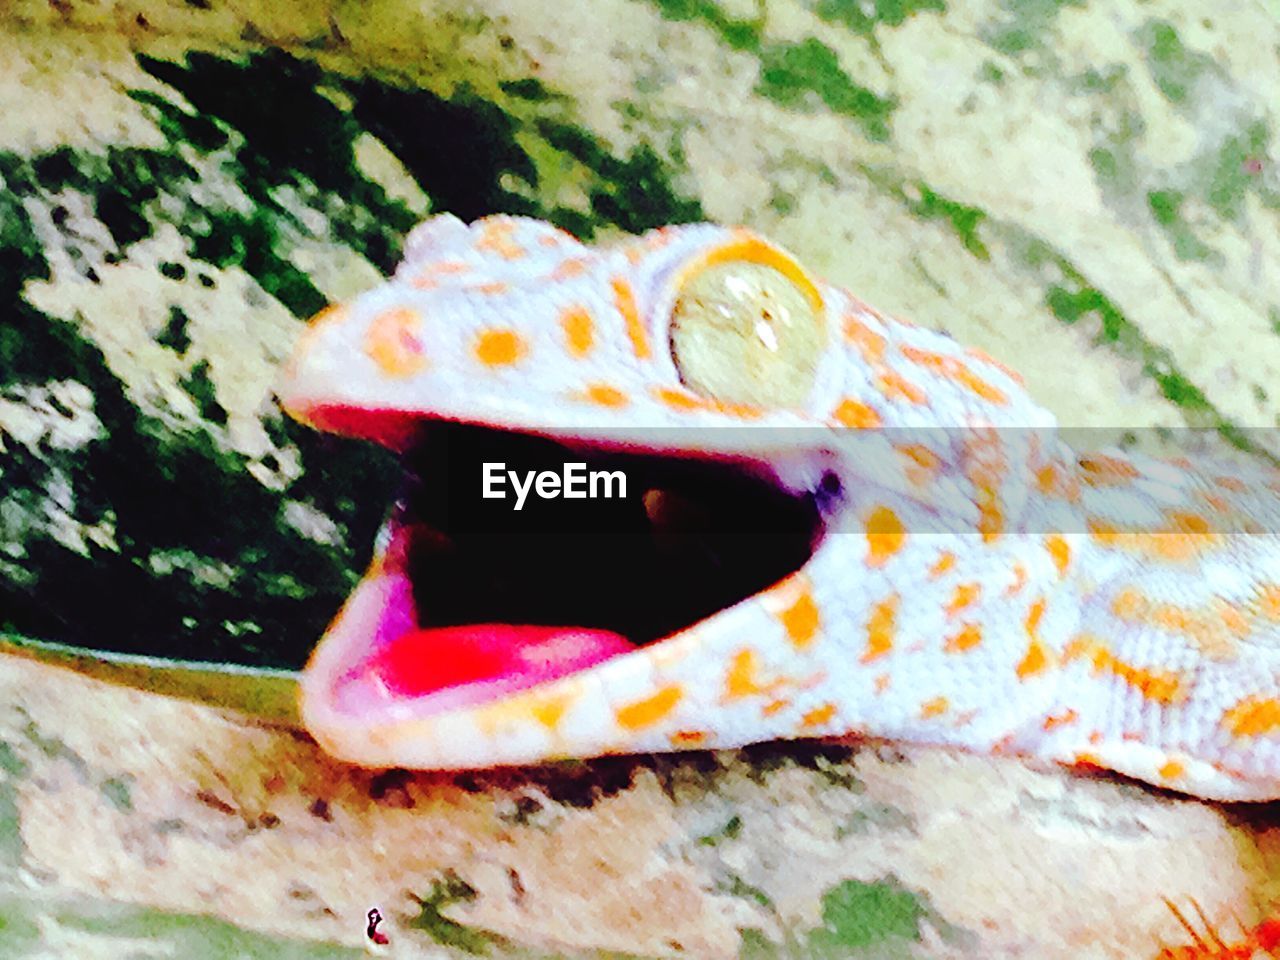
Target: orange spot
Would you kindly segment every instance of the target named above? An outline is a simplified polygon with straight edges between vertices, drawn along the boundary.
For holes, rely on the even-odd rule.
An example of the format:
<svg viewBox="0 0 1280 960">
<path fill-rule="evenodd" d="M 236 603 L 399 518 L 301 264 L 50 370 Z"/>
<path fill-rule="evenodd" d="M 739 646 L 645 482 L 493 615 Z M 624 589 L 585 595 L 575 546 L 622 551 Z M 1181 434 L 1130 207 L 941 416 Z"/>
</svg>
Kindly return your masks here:
<svg viewBox="0 0 1280 960">
<path fill-rule="evenodd" d="M 1175 532 L 1196 535 L 1205 535 L 1211 532 L 1211 528 L 1207 520 L 1202 515 L 1186 512 L 1174 511 L 1166 515 Z"/>
<path fill-rule="evenodd" d="M 1261 587 L 1259 604 L 1262 615 L 1272 621 L 1280 621 L 1280 586 L 1273 584 L 1269 584 Z"/>
<path fill-rule="evenodd" d="M 981 584 L 974 582 L 957 585 L 950 600 L 945 608 L 947 616 L 953 616 L 977 601 L 981 595 Z"/>
<path fill-rule="evenodd" d="M 1247 636 L 1251 630 L 1248 618 L 1237 606 L 1219 598 L 1214 601 L 1210 609 L 1193 610 L 1170 603 L 1158 603 L 1149 599 L 1130 586 L 1122 590 L 1114 597 L 1111 606 L 1113 612 L 1120 620 L 1154 625 L 1164 630 L 1182 635 L 1193 642 L 1201 652 L 1215 658 L 1228 657 L 1236 651 L 1236 641 Z"/>
<path fill-rule="evenodd" d="M 659 387 L 654 390 L 655 396 L 664 404 L 675 410 L 686 411 L 705 409 L 706 405 L 700 398 L 682 390 L 666 387 Z"/>
<path fill-rule="evenodd" d="M 431 272 L 442 274 L 459 274 L 467 272 L 471 270 L 471 265 L 462 261 L 441 261 L 430 265 L 428 268 Z"/>
<path fill-rule="evenodd" d="M 763 410 L 758 407 L 746 404 L 720 402 L 715 404 L 715 409 L 719 412 L 729 415 L 736 416 L 745 419 L 756 419 L 763 415 Z"/>
<path fill-rule="evenodd" d="M 1013 564 L 1013 579 L 1005 591 L 1006 596 L 1013 596 L 1022 590 L 1028 582 L 1028 574 L 1025 566 L 1020 562 Z"/>
<path fill-rule="evenodd" d="M 1221 488 L 1232 492 L 1241 493 L 1247 492 L 1247 486 L 1240 478 L 1226 475 L 1221 475 L 1214 478 L 1214 483 Z"/>
<path fill-rule="evenodd" d="M 846 315 L 844 319 L 844 332 L 846 339 L 857 347 L 865 362 L 871 365 L 878 365 L 882 363 L 886 344 L 885 338 L 872 330 L 859 320 L 851 315 Z"/>
<path fill-rule="evenodd" d="M 1006 404 L 1008 399 L 1004 392 L 978 377 L 968 366 L 955 357 L 923 350 L 908 345 L 902 347 L 901 353 L 909 360 L 935 373 L 940 376 L 958 383 L 984 399 L 996 404 Z"/>
<path fill-rule="evenodd" d="M 434 271 L 429 268 L 413 276 L 410 280 L 410 284 L 417 289 L 422 290 L 431 290 L 439 286 L 439 281 L 434 275 Z"/>
<path fill-rule="evenodd" d="M 871 429 L 881 426 L 880 416 L 873 408 L 866 404 L 846 397 L 836 408 L 832 415 L 835 420 L 844 426 L 859 429 Z"/>
<path fill-rule="evenodd" d="M 476 293 L 487 295 L 497 295 L 509 292 L 510 288 L 508 284 L 504 282 L 497 281 L 478 284 L 466 288 Z"/>
<path fill-rule="evenodd" d="M 1046 494 L 1051 494 L 1057 489 L 1059 481 L 1059 471 L 1057 466 L 1051 464 L 1036 470 L 1036 478 L 1037 486 L 1040 492 Z"/>
<path fill-rule="evenodd" d="M 1112 601 L 1112 611 L 1117 617 L 1127 620 L 1134 620 L 1139 619 L 1145 615 L 1148 608 L 1148 602 L 1138 589 L 1131 587 L 1125 587 L 1116 594 Z"/>
<path fill-rule="evenodd" d="M 1046 602 L 1044 598 L 1040 598 L 1031 605 L 1024 622 L 1024 628 L 1028 636 L 1035 637 L 1038 631 L 1039 625 L 1045 611 L 1046 606 Z"/>
<path fill-rule="evenodd" d="M 923 444 L 907 444 L 896 447 L 897 451 L 911 462 L 906 468 L 907 476 L 915 486 L 923 487 L 931 483 L 941 464 L 941 460 L 936 453 Z"/>
<path fill-rule="evenodd" d="M 1038 636 L 1039 625 L 1045 611 L 1046 601 L 1042 597 L 1032 604 L 1025 619 L 1024 626 L 1025 631 L 1031 639 L 1026 653 L 1015 669 L 1018 678 L 1023 679 L 1048 669 L 1052 664 L 1052 654 Z"/>
<path fill-rule="evenodd" d="M 483 364 L 490 367 L 506 366 L 516 363 L 525 353 L 525 345 L 522 339 L 515 331 L 502 329 L 491 329 L 482 332 L 477 338 L 474 349 L 475 356 Z"/>
<path fill-rule="evenodd" d="M 924 702 L 921 707 L 920 715 L 921 719 L 930 719 L 939 716 L 948 711 L 950 705 L 948 699 L 940 696 Z"/>
<path fill-rule="evenodd" d="M 965 625 L 956 633 L 946 639 L 944 649 L 949 653 L 958 653 L 968 651 L 979 645 L 983 638 L 982 630 L 979 625 L 970 623 Z"/>
<path fill-rule="evenodd" d="M 819 609 L 810 591 L 805 587 L 800 595 L 779 617 L 792 645 L 802 650 L 809 646 L 817 635 L 820 625 L 820 614 Z"/>
<path fill-rule="evenodd" d="M 891 557 L 900 551 L 906 542 L 906 530 L 895 512 L 886 506 L 879 506 L 872 511 L 867 520 L 866 527 L 869 554 L 867 560 L 868 565 L 875 567 L 882 566 Z"/>
<path fill-rule="evenodd" d="M 1226 499 L 1218 495 L 1209 493 L 1205 491 L 1197 491 L 1198 496 L 1212 509 L 1219 513 L 1228 513 L 1230 510 L 1230 506 Z"/>
<path fill-rule="evenodd" d="M 1221 723 L 1228 728 L 1233 735 L 1243 737 L 1264 735 L 1280 729 L 1280 699 L 1273 697 L 1263 697 L 1255 695 L 1241 700 L 1234 706 L 1224 712 Z"/>
<path fill-rule="evenodd" d="M 585 260 L 577 258 L 571 258 L 563 261 L 554 268 L 549 275 L 550 279 L 555 280 L 569 279 L 584 274 L 589 267 Z"/>
<path fill-rule="evenodd" d="M 884 673 L 877 676 L 874 681 L 875 690 L 877 694 L 882 694 L 890 688 L 892 680 L 891 674 Z"/>
<path fill-rule="evenodd" d="M 633 291 L 629 283 L 623 277 L 614 277 L 611 281 L 615 305 L 623 318 L 627 334 L 631 342 L 633 351 L 636 357 L 643 360 L 649 358 L 651 353 L 648 337 L 641 320 Z"/>
<path fill-rule="evenodd" d="M 867 648 L 861 658 L 861 662 L 869 663 L 887 654 L 892 650 L 896 631 L 896 619 L 900 598 L 898 594 L 893 595 L 873 606 L 867 623 Z"/>
<path fill-rule="evenodd" d="M 683 698 L 683 690 L 677 685 L 669 685 L 660 689 L 653 695 L 617 709 L 615 715 L 619 725 L 629 730 L 637 730 L 652 726 L 671 713 Z"/>
<path fill-rule="evenodd" d="M 1123 486 L 1139 476 L 1139 472 L 1135 466 L 1127 461 L 1116 457 L 1104 455 L 1093 455 L 1079 459 L 1079 465 L 1083 473 L 1082 478 L 1085 484 L 1092 487 L 1106 487 Z"/>
<path fill-rule="evenodd" d="M 605 384 L 592 384 L 587 387 L 582 395 L 587 400 L 600 406 L 612 408 L 620 408 L 628 405 L 628 398 L 623 392 Z"/>
<path fill-rule="evenodd" d="M 575 243 L 575 238 L 566 231 L 556 227 L 552 227 L 553 233 L 544 234 L 540 236 L 538 241 L 541 246 L 552 248 L 559 246 L 564 242 Z"/>
<path fill-rule="evenodd" d="M 697 746 L 706 742 L 708 738 L 708 734 L 704 731 L 696 730 L 682 730 L 673 732 L 670 736 L 669 739 L 673 746 L 677 747 L 686 746 Z"/>
<path fill-rule="evenodd" d="M 895 371 L 886 369 L 879 372 L 876 378 L 876 386 L 885 397 L 892 400 L 899 399 L 918 405 L 924 405 L 927 401 L 927 396 L 924 391 L 903 377 Z"/>
<path fill-rule="evenodd" d="M 937 560 L 929 570 L 929 576 L 935 580 L 947 572 L 954 568 L 956 561 L 956 555 L 950 551 L 943 551 Z"/>
<path fill-rule="evenodd" d="M 1063 536 L 1054 534 L 1046 538 L 1045 545 L 1058 571 L 1060 577 L 1065 577 L 1070 563 L 1071 555 L 1070 545 Z"/>
<path fill-rule="evenodd" d="M 1073 709 L 1068 709 L 1060 714 L 1046 716 L 1043 722 L 1043 728 L 1047 733 L 1058 727 L 1074 724 L 1078 721 L 1078 713 Z"/>
<path fill-rule="evenodd" d="M 1103 522 L 1090 519 L 1089 524 L 1090 531 L 1099 542 L 1109 546 L 1167 561 L 1176 562 L 1192 561 L 1216 548 L 1221 543 L 1221 536 L 1216 534 L 1196 533 L 1192 535 L 1160 531 L 1156 533 L 1123 531 Z M 1181 521 L 1176 521 L 1171 517 L 1172 522 L 1188 522 L 1185 518 Z"/>
<path fill-rule="evenodd" d="M 1069 661 L 1084 657 L 1091 662 L 1095 674 L 1108 671 L 1139 691 L 1144 698 L 1167 705 L 1183 698 L 1183 685 L 1178 675 L 1172 672 L 1157 672 L 1128 663 L 1117 658 L 1107 646 L 1094 636 L 1087 634 L 1081 634 L 1071 640 L 1064 652 L 1064 659 Z"/>
<path fill-rule="evenodd" d="M 954 377 L 958 382 L 976 395 L 987 401 L 997 405 L 1007 405 L 1008 397 L 1003 391 L 979 377 L 967 366 L 960 363 Z"/>
<path fill-rule="evenodd" d="M 1079 459 L 1078 463 L 1084 474 L 1083 480 L 1089 486 L 1112 486 L 1125 485 L 1140 476 L 1140 471 L 1129 461 L 1118 457 L 1106 455 L 1093 455 Z"/>
<path fill-rule="evenodd" d="M 366 353 L 387 375 L 398 378 L 412 376 L 425 368 L 427 363 L 419 336 L 422 320 L 418 312 L 405 308 L 391 308 L 374 317 L 365 333 L 364 344 Z"/>
<path fill-rule="evenodd" d="M 770 717 L 781 711 L 791 704 L 789 699 L 778 699 L 768 703 L 762 708 L 761 713 L 763 717 Z"/>
<path fill-rule="evenodd" d="M 515 225 L 508 221 L 497 220 L 484 223 L 480 238 L 475 243 L 475 249 L 492 252 L 508 260 L 520 259 L 526 255 L 526 251 L 512 239 L 511 235 L 515 229 Z"/>
<path fill-rule="evenodd" d="M 991 542 L 997 539 L 1004 530 L 1004 516 L 993 493 L 989 491 L 979 491 L 979 518 L 976 529 L 983 535 L 984 542 Z"/>
<path fill-rule="evenodd" d="M 570 705 L 569 697 L 559 696 L 561 697 L 546 697 L 531 706 L 532 714 L 536 720 L 549 729 L 555 729 Z"/>
<path fill-rule="evenodd" d="M 590 353 L 595 343 L 594 322 L 590 312 L 579 305 L 565 309 L 560 316 L 560 323 L 565 335 L 570 352 L 576 357 L 581 358 Z"/>
<path fill-rule="evenodd" d="M 1250 632 L 1250 626 L 1248 620 L 1240 609 L 1235 605 L 1220 598 L 1215 598 L 1213 606 L 1223 626 L 1230 634 L 1239 639 L 1246 637 Z"/>
<path fill-rule="evenodd" d="M 731 701 L 748 697 L 768 694 L 778 687 L 778 680 L 766 683 L 761 681 L 759 660 L 755 651 L 749 648 L 743 648 L 736 653 L 731 660 L 725 680 L 724 700 Z"/>
<path fill-rule="evenodd" d="M 1169 760 L 1158 768 L 1157 772 L 1158 776 L 1165 780 L 1173 780 L 1182 777 L 1185 773 L 1185 765 L 1175 760 Z"/>
<path fill-rule="evenodd" d="M 978 360 L 993 367 L 1020 385 L 1026 383 L 1019 373 L 980 349 L 973 347 L 967 347 L 966 353 Z"/>
<path fill-rule="evenodd" d="M 1047 669 L 1050 665 L 1050 654 L 1045 645 L 1039 639 L 1033 639 L 1029 644 L 1027 652 L 1016 668 L 1016 674 L 1021 680 Z"/>
<path fill-rule="evenodd" d="M 831 722 L 836 713 L 836 706 L 832 703 L 825 703 L 806 712 L 802 717 L 802 726 L 808 728 L 821 727 Z"/>
</svg>

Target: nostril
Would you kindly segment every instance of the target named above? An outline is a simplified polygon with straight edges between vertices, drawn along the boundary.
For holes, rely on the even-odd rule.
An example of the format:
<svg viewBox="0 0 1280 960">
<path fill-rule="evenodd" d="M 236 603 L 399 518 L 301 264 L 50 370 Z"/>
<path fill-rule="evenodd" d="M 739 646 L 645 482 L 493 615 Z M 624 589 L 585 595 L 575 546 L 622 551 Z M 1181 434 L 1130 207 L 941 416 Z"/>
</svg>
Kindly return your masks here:
<svg viewBox="0 0 1280 960">
<path fill-rule="evenodd" d="M 844 500 L 844 488 L 840 476 L 832 470 L 826 470 L 821 477 L 815 492 L 818 504 L 823 510 L 829 510 L 839 505 Z"/>
</svg>

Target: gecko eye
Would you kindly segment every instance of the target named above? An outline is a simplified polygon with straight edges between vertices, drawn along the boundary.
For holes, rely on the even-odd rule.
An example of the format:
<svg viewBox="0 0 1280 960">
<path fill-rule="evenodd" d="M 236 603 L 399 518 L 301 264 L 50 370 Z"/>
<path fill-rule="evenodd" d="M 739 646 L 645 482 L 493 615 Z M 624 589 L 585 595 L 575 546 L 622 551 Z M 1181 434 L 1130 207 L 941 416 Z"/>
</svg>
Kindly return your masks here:
<svg viewBox="0 0 1280 960">
<path fill-rule="evenodd" d="M 718 402 L 766 407 L 797 407 L 808 398 L 816 375 L 818 358 L 826 342 L 826 323 L 817 290 L 792 263 L 784 263 L 779 252 L 768 249 L 777 265 L 744 258 L 709 264 L 682 283 L 673 307 L 670 330 L 671 352 L 682 381 L 692 390 Z"/>
</svg>

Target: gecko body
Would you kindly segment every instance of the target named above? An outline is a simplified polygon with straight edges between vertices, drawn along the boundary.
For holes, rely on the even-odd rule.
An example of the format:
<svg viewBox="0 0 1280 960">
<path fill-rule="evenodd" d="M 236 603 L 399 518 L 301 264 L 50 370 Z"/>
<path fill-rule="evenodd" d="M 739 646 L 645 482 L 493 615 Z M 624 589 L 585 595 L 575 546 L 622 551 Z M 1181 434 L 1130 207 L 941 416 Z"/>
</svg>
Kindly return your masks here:
<svg viewBox="0 0 1280 960">
<path fill-rule="evenodd" d="M 673 226 L 609 247 L 591 248 L 541 221 L 493 216 L 470 225 L 438 215 L 413 231 L 397 274 L 385 284 L 319 315 L 302 337 L 280 390 L 286 410 L 308 423 L 411 450 L 425 423 L 467 423 L 495 437 L 537 435 L 584 449 L 622 450 L 749 473 L 816 511 L 811 550 L 770 582 L 634 648 L 626 631 L 578 621 L 431 625 L 432 590 L 410 558 L 427 533 L 401 509 L 383 529 L 371 567 L 317 648 L 303 679 L 303 718 L 323 745 L 338 756 L 372 766 L 461 768 L 617 753 L 734 746 L 768 739 L 859 734 L 1112 770 L 1178 791 L 1215 799 L 1280 798 L 1280 543 L 1274 531 L 1280 478 L 1070 448 L 1012 371 L 941 334 L 891 318 L 808 272 L 792 255 L 754 232 L 705 224 Z M 589 561 L 572 575 L 600 583 Z"/>
</svg>

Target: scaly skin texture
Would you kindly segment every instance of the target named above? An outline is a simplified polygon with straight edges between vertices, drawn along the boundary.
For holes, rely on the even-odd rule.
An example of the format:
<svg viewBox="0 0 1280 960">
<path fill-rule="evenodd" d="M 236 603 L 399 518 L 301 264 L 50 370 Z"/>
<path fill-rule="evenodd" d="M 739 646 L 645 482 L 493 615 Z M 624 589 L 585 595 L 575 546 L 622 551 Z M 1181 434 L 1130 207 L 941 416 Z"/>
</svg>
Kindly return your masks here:
<svg viewBox="0 0 1280 960">
<path fill-rule="evenodd" d="M 1109 454 L 1077 455 L 1056 436 L 1054 418 L 1029 397 L 1016 374 L 945 336 L 883 315 L 848 293 L 811 277 L 790 255 L 749 231 L 702 224 L 666 228 L 610 248 L 593 249 L 538 221 L 493 216 L 470 225 L 444 215 L 422 224 L 408 239 L 405 261 L 389 283 L 319 315 L 300 343 L 280 391 L 287 409 L 304 421 L 396 443 L 420 416 L 591 441 L 619 439 L 660 452 L 755 461 L 793 492 L 839 478 L 839 495 L 825 501 L 825 535 L 804 568 L 770 588 L 659 642 L 537 686 L 484 701 L 422 711 L 410 702 L 340 710 L 334 684 L 377 642 L 408 626 L 387 613 L 409 588 L 395 535 L 384 537 L 374 564 L 320 645 L 304 678 L 303 713 L 310 730 L 335 754 L 370 766 L 473 767 L 610 753 L 730 746 L 776 738 L 863 734 L 1112 770 L 1207 799 L 1280 798 L 1280 543 L 1276 536 L 1278 476 Z M 804 402 L 787 410 L 720 400 L 687 386 L 671 350 L 670 318 L 681 289 L 712 263 L 769 265 L 814 307 L 824 336 Z"/>
</svg>

